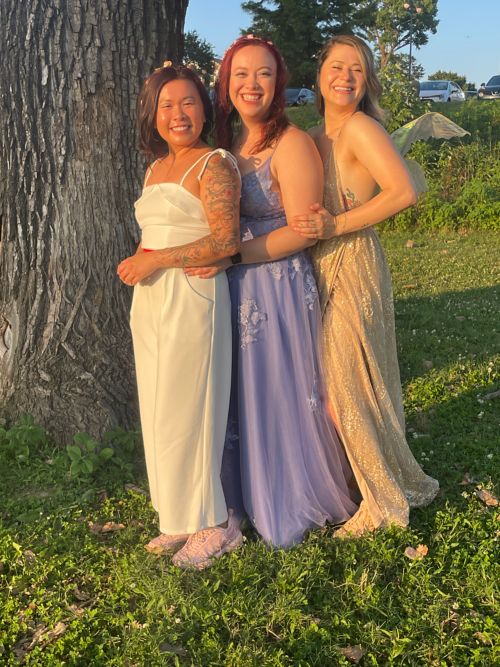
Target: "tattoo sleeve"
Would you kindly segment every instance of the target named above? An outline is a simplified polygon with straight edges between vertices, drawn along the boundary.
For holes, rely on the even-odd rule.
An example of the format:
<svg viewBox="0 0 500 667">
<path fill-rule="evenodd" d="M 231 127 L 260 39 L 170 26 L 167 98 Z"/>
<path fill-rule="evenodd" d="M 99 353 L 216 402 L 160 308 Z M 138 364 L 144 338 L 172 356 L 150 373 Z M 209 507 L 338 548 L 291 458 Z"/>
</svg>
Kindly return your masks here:
<svg viewBox="0 0 500 667">
<path fill-rule="evenodd" d="M 201 200 L 204 207 L 210 229 L 209 234 L 193 242 L 180 246 L 157 251 L 160 257 L 161 265 L 167 267 L 182 267 L 207 266 L 238 252 L 240 244 L 239 237 L 239 215 L 240 181 L 238 173 L 227 158 L 215 153 L 209 160 L 201 179 L 200 190 Z"/>
</svg>

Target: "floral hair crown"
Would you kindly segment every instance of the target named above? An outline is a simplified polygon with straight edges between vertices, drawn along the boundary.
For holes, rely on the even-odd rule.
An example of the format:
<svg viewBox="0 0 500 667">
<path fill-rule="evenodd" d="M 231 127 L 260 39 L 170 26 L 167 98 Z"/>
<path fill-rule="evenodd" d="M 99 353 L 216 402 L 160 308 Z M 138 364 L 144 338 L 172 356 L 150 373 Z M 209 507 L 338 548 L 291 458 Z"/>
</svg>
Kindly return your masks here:
<svg viewBox="0 0 500 667">
<path fill-rule="evenodd" d="M 196 66 L 190 62 L 186 63 L 182 63 L 179 65 L 174 65 L 171 60 L 165 60 L 161 66 L 154 69 L 153 74 L 161 71 L 167 68 L 172 68 L 176 69 L 177 67 L 181 67 L 189 69 L 196 73 L 198 73 Z"/>
<path fill-rule="evenodd" d="M 171 60 L 165 60 L 163 63 L 163 65 L 154 69 L 154 72 L 157 72 L 163 70 L 161 69 L 169 68 L 173 66 L 173 64 Z"/>
</svg>

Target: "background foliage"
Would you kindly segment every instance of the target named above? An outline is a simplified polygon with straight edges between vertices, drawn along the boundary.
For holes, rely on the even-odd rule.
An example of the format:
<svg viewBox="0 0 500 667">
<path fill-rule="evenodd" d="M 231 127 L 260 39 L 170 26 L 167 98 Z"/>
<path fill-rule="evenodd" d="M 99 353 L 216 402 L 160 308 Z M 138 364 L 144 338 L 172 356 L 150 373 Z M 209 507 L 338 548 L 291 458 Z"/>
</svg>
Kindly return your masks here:
<svg viewBox="0 0 500 667">
<path fill-rule="evenodd" d="M 242 8 L 252 16 L 252 23 L 246 32 L 263 36 L 273 41 L 282 52 L 291 74 L 291 85 L 312 87 L 315 80 L 315 57 L 327 40 L 335 34 L 354 33 L 366 38 L 374 45 L 383 70 L 401 50 L 409 45 L 411 35 L 412 45 L 417 48 L 427 43 L 429 33 L 435 33 L 437 28 L 437 0 L 420 0 L 417 5 L 423 10 L 420 14 L 415 11 L 415 3 L 410 0 L 410 10 L 405 9 L 403 0 L 362 0 L 355 2 L 348 0 L 249 0 L 242 3 Z"/>
<path fill-rule="evenodd" d="M 374 0 L 362 0 L 356 3 L 346 0 L 252 0 L 242 3 L 242 8 L 252 16 L 252 23 L 244 33 L 253 33 L 271 40 L 277 45 L 284 57 L 291 75 L 290 85 L 312 87 L 316 77 L 315 57 L 326 41 L 334 34 L 345 32 L 360 33 L 367 24 L 373 20 Z"/>
<path fill-rule="evenodd" d="M 209 86 L 215 70 L 215 52 L 213 46 L 206 40 L 200 37 L 196 31 L 188 31 L 184 37 L 184 53 L 183 62 L 195 65 L 206 86 Z"/>
<path fill-rule="evenodd" d="M 436 34 L 438 22 L 437 16 L 438 4 L 437 0 L 420 0 L 416 2 L 409 0 L 405 3 L 400 0 L 378 0 L 374 4 L 372 21 L 367 27 L 365 34 L 369 41 L 374 44 L 383 69 L 401 49 L 408 46 L 411 38 L 412 44 L 416 49 L 428 43 L 428 33 Z M 417 13 L 416 7 L 422 9 L 421 13 Z M 410 4 L 409 9 L 405 8 L 404 4 Z"/>
</svg>

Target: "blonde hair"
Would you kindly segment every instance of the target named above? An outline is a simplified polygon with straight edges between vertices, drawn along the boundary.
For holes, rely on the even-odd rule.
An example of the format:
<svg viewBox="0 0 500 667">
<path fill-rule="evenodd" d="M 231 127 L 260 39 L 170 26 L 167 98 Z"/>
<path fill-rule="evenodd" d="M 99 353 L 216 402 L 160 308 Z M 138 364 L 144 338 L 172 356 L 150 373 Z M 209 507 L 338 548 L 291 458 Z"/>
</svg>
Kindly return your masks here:
<svg viewBox="0 0 500 667">
<path fill-rule="evenodd" d="M 382 87 L 377 76 L 373 54 L 371 50 L 365 42 L 360 38 L 354 35 L 336 35 L 329 40 L 324 46 L 318 56 L 318 64 L 316 86 L 316 102 L 319 113 L 324 117 L 325 111 L 325 105 L 323 97 L 321 94 L 319 82 L 321 69 L 331 50 L 337 44 L 341 44 L 353 47 L 356 51 L 360 59 L 365 82 L 365 93 L 358 106 L 358 110 L 362 111 L 382 124 L 385 117 L 385 113 L 379 104 L 379 99 L 382 93 Z"/>
</svg>

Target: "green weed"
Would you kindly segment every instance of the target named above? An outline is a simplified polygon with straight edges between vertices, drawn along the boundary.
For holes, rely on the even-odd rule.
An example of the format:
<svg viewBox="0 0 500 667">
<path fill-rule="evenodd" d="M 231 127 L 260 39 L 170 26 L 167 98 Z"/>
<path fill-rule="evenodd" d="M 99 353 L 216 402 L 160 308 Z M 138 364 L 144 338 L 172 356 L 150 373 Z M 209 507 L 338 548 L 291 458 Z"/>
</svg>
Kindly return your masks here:
<svg viewBox="0 0 500 667">
<path fill-rule="evenodd" d="M 138 434 L 115 431 L 91 448 L 81 434 L 76 441 L 82 456 L 110 447 L 114 454 L 86 473 L 71 477 L 69 456 L 64 448 L 55 447 L 44 434 L 28 440 L 29 459 L 18 461 L 13 453 L 11 433 L 34 433 L 33 423 L 3 426 L 0 447 L 0 664 L 8 666 L 136 666 L 325 667 L 355 664 L 345 654 L 356 655 L 351 647 L 359 647 L 362 666 L 486 667 L 498 664 L 498 507 L 488 506 L 477 496 L 478 486 L 494 495 L 499 469 L 498 398 L 489 398 L 500 385 L 498 315 L 500 303 L 496 258 L 497 234 L 415 233 L 413 247 L 406 248 L 408 236 L 385 230 L 382 237 L 393 275 L 399 350 L 410 446 L 426 471 L 440 480 L 441 494 L 431 506 L 412 512 L 411 528 L 383 531 L 359 540 L 336 541 L 330 528 L 311 532 L 303 544 L 288 551 L 269 550 L 248 530 L 244 547 L 203 573 L 178 571 L 167 557 L 151 556 L 142 547 L 157 531 L 157 518 L 148 500 Z M 426 544 L 429 553 L 420 560 L 409 560 L 404 549 Z M 98 528 L 111 521 L 116 529 L 106 534 Z"/>
</svg>

